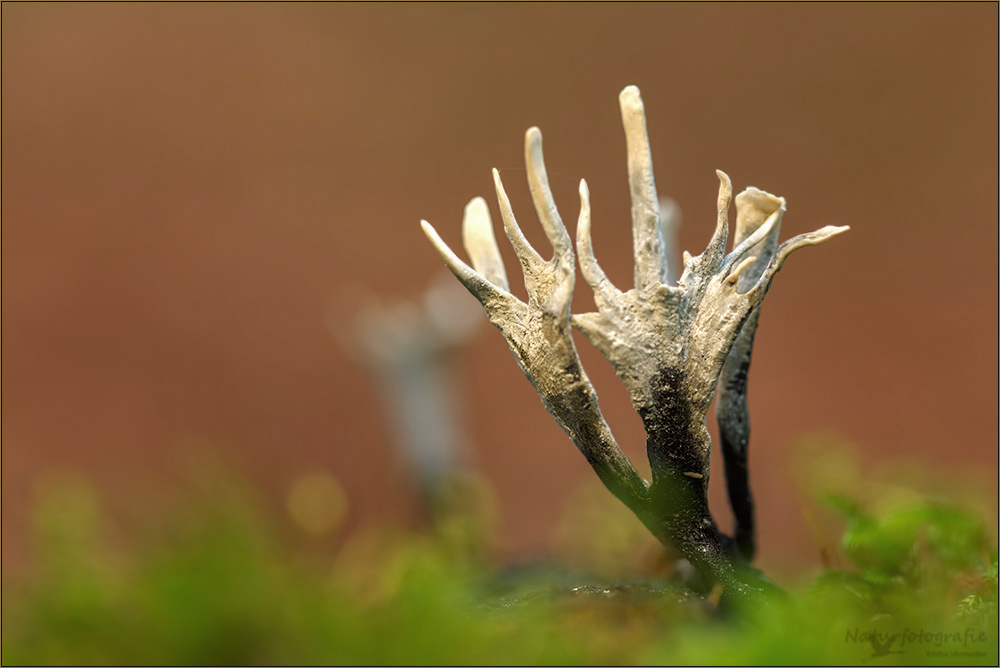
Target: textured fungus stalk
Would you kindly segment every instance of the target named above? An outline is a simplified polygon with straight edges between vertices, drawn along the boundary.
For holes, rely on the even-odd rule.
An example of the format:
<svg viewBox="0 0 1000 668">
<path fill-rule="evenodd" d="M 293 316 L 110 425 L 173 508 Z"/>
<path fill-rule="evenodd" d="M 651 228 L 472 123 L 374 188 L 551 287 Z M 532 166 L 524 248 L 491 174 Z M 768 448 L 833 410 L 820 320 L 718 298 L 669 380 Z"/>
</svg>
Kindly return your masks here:
<svg viewBox="0 0 1000 668">
<path fill-rule="evenodd" d="M 753 517 L 746 476 L 745 384 L 757 308 L 788 255 L 801 246 L 818 244 L 848 228 L 830 227 L 796 237 L 775 249 L 784 201 L 752 188 L 737 197 L 738 220 L 735 249 L 725 254 L 732 189 L 728 176 L 720 171 L 715 230 L 706 250 L 695 258 L 684 252 L 683 272 L 676 285 L 669 285 L 670 226 L 661 221 L 643 105 L 638 89 L 630 85 L 618 97 L 627 144 L 635 264 L 635 287 L 625 293 L 613 285 L 599 265 L 592 248 L 589 190 L 582 180 L 576 243 L 582 276 L 594 292 L 597 312 L 569 315 L 575 277 L 573 246 L 553 201 L 543 162 L 540 130 L 531 127 L 526 134 L 525 155 L 530 191 L 538 217 L 555 254 L 546 262 L 523 237 L 496 169 L 494 179 L 506 233 L 522 265 L 529 300 L 526 304 L 511 294 L 483 200 L 475 199 L 467 206 L 463 237 L 474 268 L 463 263 L 424 220 L 424 231 L 452 272 L 479 299 L 546 407 L 610 490 L 629 506 L 658 539 L 682 553 L 709 582 L 721 582 L 729 595 L 749 594 L 755 589 L 740 579 L 734 566 L 732 540 L 718 531 L 707 505 L 711 443 L 705 418 L 725 365 L 727 372 L 723 415 L 733 440 L 724 443 L 731 498 L 737 517 L 738 554 L 753 554 Z M 595 392 L 580 363 L 571 334 L 572 324 L 612 363 L 645 427 L 652 482 L 644 482 L 621 452 L 601 414 Z"/>
<path fill-rule="evenodd" d="M 601 414 L 596 394 L 580 363 L 572 337 L 569 310 L 575 276 L 572 244 L 551 195 L 543 161 L 541 132 L 531 127 L 525 137 L 525 157 L 531 194 L 543 228 L 554 249 L 553 259 L 546 261 L 528 243 L 515 219 L 497 170 L 493 174 L 506 232 L 522 265 L 529 300 L 526 304 L 510 293 L 488 211 L 478 205 L 482 198 L 475 199 L 467 206 L 463 226 L 465 243 L 475 268 L 469 267 L 452 252 L 428 222 L 422 221 L 424 231 L 448 267 L 483 305 L 491 321 L 502 333 L 522 370 L 534 386 L 545 407 L 580 450 L 607 487 L 641 518 L 648 517 L 648 487 L 621 451 Z M 581 183 L 582 214 L 589 208 L 585 183 Z"/>
<path fill-rule="evenodd" d="M 753 343 L 760 311 L 759 306 L 750 313 L 723 367 L 717 391 L 716 412 L 722 450 L 724 456 L 727 491 L 734 517 L 733 547 L 737 555 L 746 562 L 751 561 L 756 551 L 754 505 L 749 483 L 748 458 L 750 419 L 746 393 Z M 755 188 L 749 188 L 736 198 L 737 219 L 735 243 L 740 243 L 752 234 L 768 217 L 777 213 L 779 218 L 767 236 L 754 247 L 753 251 L 760 260 L 738 277 L 737 291 L 747 291 L 758 281 L 766 263 L 770 261 L 776 250 L 780 227 L 780 218 L 785 209 L 785 200 Z"/>
</svg>

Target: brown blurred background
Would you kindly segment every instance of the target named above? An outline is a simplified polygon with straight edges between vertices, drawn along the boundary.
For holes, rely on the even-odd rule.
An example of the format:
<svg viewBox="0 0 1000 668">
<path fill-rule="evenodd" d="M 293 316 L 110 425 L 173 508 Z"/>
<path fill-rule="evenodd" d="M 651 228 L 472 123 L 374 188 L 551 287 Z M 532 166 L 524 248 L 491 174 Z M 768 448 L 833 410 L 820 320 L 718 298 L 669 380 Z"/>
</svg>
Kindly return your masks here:
<svg viewBox="0 0 1000 668">
<path fill-rule="evenodd" d="M 643 90 L 659 190 L 676 198 L 684 214 L 681 247 L 700 253 L 715 220 L 716 167 L 729 172 L 738 191 L 752 184 L 789 199 L 782 236 L 848 223 L 851 233 L 795 255 L 776 280 L 764 307 L 752 372 L 752 479 L 758 498 L 763 567 L 817 564 L 819 549 L 804 520 L 790 456 L 799 438 L 821 432 L 855 443 L 871 467 L 908 457 L 946 475 L 966 476 L 996 496 L 998 425 L 997 4 L 586 4 L 582 5 L 4 4 L 2 8 L 3 567 L 6 572 L 28 562 L 27 527 L 33 484 L 48 469 L 72 469 L 92 477 L 113 509 L 154 505 L 176 493 L 190 451 L 207 446 L 276 499 L 302 471 L 329 470 L 347 490 L 351 524 L 413 520 L 413 484 L 390 450 L 390 435 L 373 376 L 331 335 L 327 313 L 340 307 L 345 328 L 365 300 L 415 300 L 444 267 L 418 229 L 425 217 L 458 249 L 462 209 L 472 195 L 486 195 L 496 218 L 490 167 L 500 167 L 528 237 L 542 246 L 521 168 L 523 131 L 541 126 L 556 199 L 573 231 L 580 177 L 591 184 L 597 255 L 618 286 L 631 284 L 629 201 L 617 93 L 630 83 Z M 514 556 L 543 551 L 571 490 L 593 482 L 593 473 L 544 410 L 496 332 L 484 324 L 458 360 L 457 377 L 477 464 L 499 493 L 501 551 Z M 642 429 L 609 365 L 581 339 L 581 353 L 621 447 L 645 471 Z M 721 470 L 716 467 L 712 505 L 727 526 Z M 590 309 L 593 297 L 579 280 L 574 311 Z M 512 252 L 501 239 L 513 285 L 522 288 Z"/>
</svg>

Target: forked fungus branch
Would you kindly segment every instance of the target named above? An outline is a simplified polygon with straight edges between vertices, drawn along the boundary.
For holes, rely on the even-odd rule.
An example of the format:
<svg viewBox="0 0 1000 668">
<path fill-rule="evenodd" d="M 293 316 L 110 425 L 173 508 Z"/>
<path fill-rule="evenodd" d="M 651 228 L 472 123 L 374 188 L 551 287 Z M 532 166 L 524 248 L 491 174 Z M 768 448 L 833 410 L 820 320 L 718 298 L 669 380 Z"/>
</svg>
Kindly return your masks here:
<svg viewBox="0 0 1000 668">
<path fill-rule="evenodd" d="M 618 96 L 627 145 L 635 263 L 635 287 L 625 292 L 613 285 L 598 264 L 592 248 L 589 191 L 581 179 L 576 248 L 583 277 L 594 293 L 597 312 L 570 315 L 575 275 L 574 246 L 554 202 L 543 161 L 541 132 L 533 127 L 525 135 L 525 157 L 530 193 L 539 219 L 554 252 L 550 260 L 542 257 L 522 235 L 497 170 L 493 175 L 505 231 L 521 263 L 529 301 L 525 303 L 511 293 L 486 201 L 477 197 L 466 206 L 462 238 L 473 267 L 462 261 L 442 240 L 430 224 L 422 220 L 422 228 L 451 271 L 482 304 L 492 322 L 503 335 L 522 370 L 535 387 L 545 407 L 587 459 L 608 489 L 627 505 L 662 543 L 679 551 L 707 580 L 721 583 L 730 595 L 754 590 L 739 574 L 739 566 L 751 559 L 754 551 L 753 512 L 747 477 L 748 414 L 746 400 L 746 382 L 759 305 L 789 254 L 803 246 L 820 244 L 848 227 L 828 227 L 776 244 L 786 201 L 751 187 L 736 197 L 737 219 L 734 249 L 725 254 L 732 189 L 728 176 L 720 171 L 716 229 L 706 250 L 695 258 L 684 252 L 683 269 L 676 285 L 669 284 L 668 251 L 655 185 L 643 104 L 637 87 L 629 86 Z M 645 427 L 652 481 L 644 481 L 621 451 L 601 413 L 595 391 L 582 366 L 570 333 L 574 326 L 612 363 Z M 709 511 L 707 497 L 711 440 L 706 427 L 706 414 L 718 386 L 718 415 L 730 500 L 736 517 L 734 538 L 720 533 Z"/>
</svg>

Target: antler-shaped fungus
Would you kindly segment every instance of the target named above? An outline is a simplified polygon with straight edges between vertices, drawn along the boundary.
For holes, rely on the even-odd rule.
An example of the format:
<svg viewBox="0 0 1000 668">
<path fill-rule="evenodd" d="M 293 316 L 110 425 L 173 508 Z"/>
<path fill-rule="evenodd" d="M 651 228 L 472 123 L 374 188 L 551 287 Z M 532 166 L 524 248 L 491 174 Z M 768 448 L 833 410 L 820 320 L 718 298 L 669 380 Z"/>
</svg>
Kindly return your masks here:
<svg viewBox="0 0 1000 668">
<path fill-rule="evenodd" d="M 711 441 L 704 421 L 724 366 L 726 370 L 726 405 L 721 409 L 727 470 L 744 472 L 729 474 L 733 509 L 751 508 L 749 517 L 736 521 L 743 553 L 752 552 L 752 511 L 746 479 L 746 444 L 745 381 L 756 318 L 756 310 L 789 253 L 804 246 L 818 244 L 849 228 L 829 227 L 794 238 L 774 248 L 785 201 L 752 188 L 738 196 L 737 246 L 726 256 L 731 183 L 721 171 L 716 230 L 706 250 L 695 258 L 684 252 L 684 270 L 676 286 L 668 285 L 667 251 L 656 192 L 643 105 L 637 88 L 629 85 L 619 97 L 627 144 L 635 259 L 635 288 L 624 293 L 613 285 L 598 265 L 592 249 L 589 190 L 581 180 L 577 246 L 582 274 L 595 295 L 598 312 L 569 316 L 574 280 L 573 246 L 553 201 L 543 162 L 540 131 L 533 127 L 526 132 L 526 164 L 532 200 L 555 255 L 547 262 L 528 244 L 516 222 L 496 169 L 493 174 L 506 232 L 520 260 L 529 297 L 527 305 L 511 294 L 485 201 L 475 197 L 466 208 L 462 236 L 475 270 L 458 258 L 425 220 L 422 228 L 452 272 L 479 299 L 549 411 L 613 493 L 627 504 L 660 541 L 679 550 L 702 574 L 722 583 L 728 592 L 747 591 L 747 585 L 734 574 L 729 538 L 720 534 L 708 509 L 707 492 Z M 571 335 L 572 323 L 606 356 L 625 386 L 646 430 L 652 483 L 643 480 L 620 450 L 600 412 L 595 392 L 581 365 Z M 732 492 L 745 488 L 746 501 Z"/>
<path fill-rule="evenodd" d="M 506 233 L 522 265 L 528 300 L 526 304 L 509 292 L 509 286 L 485 200 L 476 197 L 466 206 L 463 224 L 463 241 L 475 269 L 469 267 L 450 250 L 427 221 L 421 221 L 424 231 L 452 272 L 483 305 L 492 323 L 501 331 L 522 370 L 535 387 L 545 407 L 584 455 L 607 487 L 640 516 L 648 504 L 648 486 L 620 450 L 600 412 L 596 393 L 581 364 L 571 335 L 570 306 L 575 278 L 575 269 L 572 242 L 563 224 L 552 197 L 543 160 L 541 132 L 532 127 L 525 135 L 525 159 L 531 195 L 542 226 L 554 250 L 553 259 L 545 261 L 529 243 L 516 222 L 498 172 L 494 170 L 493 175 Z M 582 217 L 589 206 L 586 200 L 586 184 L 581 181 Z"/>
</svg>

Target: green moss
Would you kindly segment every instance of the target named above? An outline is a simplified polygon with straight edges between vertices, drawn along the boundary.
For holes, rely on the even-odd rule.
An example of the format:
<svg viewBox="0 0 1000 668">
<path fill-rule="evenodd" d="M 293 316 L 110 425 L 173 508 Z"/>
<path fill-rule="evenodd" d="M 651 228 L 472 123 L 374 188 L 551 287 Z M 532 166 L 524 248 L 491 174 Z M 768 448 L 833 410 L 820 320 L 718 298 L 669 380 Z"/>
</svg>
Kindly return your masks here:
<svg viewBox="0 0 1000 668">
<path fill-rule="evenodd" d="M 441 511 L 439 524 L 427 535 L 363 532 L 345 539 L 326 557 L 289 539 L 266 506 L 235 490 L 203 495 L 152 534 L 125 547 L 109 537 L 109 520 L 87 482 L 75 477 L 53 486 L 40 498 L 36 520 L 38 567 L 32 578 L 4 589 L 3 665 L 188 664 L 417 664 L 777 664 L 993 664 L 997 664 L 997 549 L 982 518 L 938 497 L 909 493 L 889 502 L 882 497 L 860 501 L 825 490 L 827 503 L 844 521 L 842 553 L 850 568 L 823 571 L 810 586 L 759 605 L 724 611 L 668 579 L 601 573 L 599 565 L 619 561 L 629 550 L 608 547 L 606 535 L 618 535 L 622 541 L 644 541 L 640 531 L 602 531 L 600 523 L 625 521 L 616 510 L 586 512 L 589 531 L 564 530 L 560 553 L 587 552 L 589 540 L 599 556 L 591 565 L 581 560 L 571 569 L 543 565 L 500 571 L 484 557 L 488 519 L 474 516 L 489 504 L 464 502 Z"/>
</svg>

